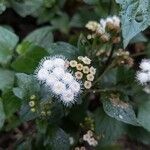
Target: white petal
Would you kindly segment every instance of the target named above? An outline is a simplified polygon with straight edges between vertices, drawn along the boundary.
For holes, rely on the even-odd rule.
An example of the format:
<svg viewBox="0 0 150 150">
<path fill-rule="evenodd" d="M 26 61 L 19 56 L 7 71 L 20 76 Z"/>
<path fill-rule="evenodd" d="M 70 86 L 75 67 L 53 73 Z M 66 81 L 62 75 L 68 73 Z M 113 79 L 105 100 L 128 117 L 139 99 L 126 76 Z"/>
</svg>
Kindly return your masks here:
<svg viewBox="0 0 150 150">
<path fill-rule="evenodd" d="M 50 74 L 47 79 L 46 82 L 47 85 L 52 87 L 52 85 L 53 87 L 55 83 L 59 81 L 58 80 L 53 74 Z"/>
<path fill-rule="evenodd" d="M 65 104 L 69 104 L 74 102 L 74 94 L 71 90 L 67 90 L 63 92 L 61 98 L 62 100 Z"/>
<path fill-rule="evenodd" d="M 71 83 L 69 87 L 75 94 L 79 93 L 81 89 L 80 84 L 76 81 L 75 81 Z"/>
<path fill-rule="evenodd" d="M 43 81 L 47 79 L 49 75 L 48 71 L 45 69 L 40 69 L 37 74 L 37 76 L 38 80 L 42 80 Z"/>
<path fill-rule="evenodd" d="M 58 78 L 63 78 L 61 77 L 65 74 L 64 69 L 65 68 L 57 67 L 53 69 L 53 74 Z"/>
<path fill-rule="evenodd" d="M 53 93 L 57 95 L 64 93 L 64 92 L 66 89 L 65 83 L 64 85 L 62 82 L 58 81 L 57 83 L 56 81 L 52 88 Z"/>
<path fill-rule="evenodd" d="M 71 73 L 65 73 L 62 78 L 63 82 L 66 84 L 70 84 L 74 79 Z"/>
<path fill-rule="evenodd" d="M 138 72 L 137 74 L 137 78 L 141 84 L 144 84 L 149 81 L 148 74 L 143 72 Z"/>
<path fill-rule="evenodd" d="M 65 60 L 64 60 L 61 58 L 55 58 L 54 60 L 53 58 L 53 63 L 55 67 L 64 67 L 65 65 Z"/>
<path fill-rule="evenodd" d="M 44 61 L 42 67 L 43 65 L 44 69 L 51 70 L 54 66 L 52 61 L 50 60 L 46 60 Z"/>
<path fill-rule="evenodd" d="M 150 60 L 146 59 L 142 60 L 142 61 L 140 65 L 140 68 L 144 71 L 150 71 Z"/>
</svg>

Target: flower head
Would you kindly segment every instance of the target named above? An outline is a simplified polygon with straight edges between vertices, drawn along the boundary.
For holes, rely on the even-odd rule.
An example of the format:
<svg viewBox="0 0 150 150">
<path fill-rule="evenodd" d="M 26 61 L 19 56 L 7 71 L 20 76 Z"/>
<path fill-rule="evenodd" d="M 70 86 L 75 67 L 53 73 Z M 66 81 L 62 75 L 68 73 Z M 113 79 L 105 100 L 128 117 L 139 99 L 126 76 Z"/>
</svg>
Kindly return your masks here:
<svg viewBox="0 0 150 150">
<path fill-rule="evenodd" d="M 89 81 L 85 81 L 84 83 L 84 87 L 87 89 L 90 89 L 92 85 L 93 84 Z"/>
<path fill-rule="evenodd" d="M 70 61 L 70 66 L 72 67 L 76 67 L 77 65 L 77 61 L 73 60 Z"/>
<path fill-rule="evenodd" d="M 80 82 L 79 84 L 77 81 L 75 81 L 71 83 L 69 87 L 75 94 L 78 94 L 80 92 L 81 88 Z"/>
<path fill-rule="evenodd" d="M 64 93 L 64 92 L 66 89 L 66 88 L 65 84 L 59 81 L 55 82 L 55 83 L 52 87 L 52 91 L 56 94 L 58 95 Z"/>
<path fill-rule="evenodd" d="M 83 66 L 80 62 L 79 65 L 78 63 L 76 67 L 77 69 L 77 70 L 81 71 L 83 68 Z"/>
<path fill-rule="evenodd" d="M 84 64 L 89 64 L 87 65 L 91 64 L 91 60 L 87 57 L 83 57 L 82 62 L 83 60 Z"/>
<path fill-rule="evenodd" d="M 92 65 L 90 68 L 90 73 L 94 75 L 96 74 L 96 70 Z"/>
<path fill-rule="evenodd" d="M 75 102 L 76 97 L 80 92 L 81 88 L 81 84 L 79 81 L 75 80 L 75 78 L 69 70 L 65 67 L 66 61 L 64 57 L 59 57 L 56 56 L 52 57 L 47 57 L 43 59 L 39 65 L 39 67 L 35 73 L 36 76 L 40 83 L 44 84 L 46 88 L 47 87 L 48 87 L 50 92 L 52 93 L 52 95 L 59 99 L 67 106 L 70 104 L 74 104 Z M 75 65 L 74 63 L 73 65 Z"/>
<path fill-rule="evenodd" d="M 57 77 L 59 80 L 65 73 L 64 68 L 60 67 L 55 67 L 57 68 L 54 68 L 52 72 L 53 72 L 53 75 Z"/>
<path fill-rule="evenodd" d="M 138 72 L 137 75 L 137 80 L 142 84 L 144 84 L 148 82 L 149 81 L 149 77 L 147 73 L 143 72 Z"/>
<path fill-rule="evenodd" d="M 87 77 L 88 82 L 89 81 L 93 81 L 94 79 L 94 75 L 92 74 L 88 74 Z"/>
<path fill-rule="evenodd" d="M 62 81 L 66 84 L 70 84 L 74 79 L 74 78 L 71 73 L 66 72 L 62 77 Z"/>
<path fill-rule="evenodd" d="M 84 66 L 83 69 L 83 73 L 88 74 L 90 70 L 88 66 Z"/>
<path fill-rule="evenodd" d="M 44 69 L 49 70 L 51 70 L 54 66 L 52 60 L 45 60 L 42 65 Z"/>
<path fill-rule="evenodd" d="M 47 70 L 43 68 L 41 68 L 37 73 L 37 79 L 40 81 L 45 81 L 47 78 L 49 74 Z"/>
<path fill-rule="evenodd" d="M 75 97 L 74 98 L 74 94 L 70 89 L 65 91 L 64 91 L 61 96 L 61 98 L 65 105 L 66 103 L 66 105 L 74 103 Z"/>
<path fill-rule="evenodd" d="M 150 92 L 150 60 L 149 59 L 146 59 L 142 60 L 142 61 L 140 65 L 140 69 L 142 70 L 138 71 L 137 71 L 136 75 L 136 79 L 138 80 L 140 84 L 144 86 L 143 90 L 147 93 L 149 94 Z"/>
<path fill-rule="evenodd" d="M 140 65 L 141 70 L 146 71 L 150 71 L 150 60 L 146 59 L 143 59 Z"/>
<path fill-rule="evenodd" d="M 90 30 L 93 31 L 97 31 L 98 27 L 99 29 L 100 24 L 98 22 L 94 21 L 89 21 L 86 25 L 85 27 Z"/>
<path fill-rule="evenodd" d="M 55 67 L 64 67 L 65 65 L 65 60 L 63 58 L 59 58 L 59 56 L 57 59 L 57 57 L 53 59 L 53 63 Z"/>
<path fill-rule="evenodd" d="M 79 71 L 75 72 L 75 76 L 77 80 L 78 78 L 78 80 L 82 79 L 83 75 L 83 73 Z"/>
</svg>

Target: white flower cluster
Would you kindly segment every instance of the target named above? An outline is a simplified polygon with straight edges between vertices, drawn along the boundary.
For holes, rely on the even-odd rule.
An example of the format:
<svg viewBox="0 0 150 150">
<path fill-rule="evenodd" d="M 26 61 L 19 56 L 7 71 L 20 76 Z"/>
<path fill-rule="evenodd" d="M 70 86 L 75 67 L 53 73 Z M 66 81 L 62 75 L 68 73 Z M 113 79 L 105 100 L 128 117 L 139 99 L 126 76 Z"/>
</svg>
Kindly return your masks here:
<svg viewBox="0 0 150 150">
<path fill-rule="evenodd" d="M 144 86 L 144 91 L 148 93 L 150 93 L 150 59 L 143 59 L 140 65 L 140 68 L 141 70 L 137 72 L 136 76 L 137 80 L 141 83 L 140 84 Z"/>
<path fill-rule="evenodd" d="M 73 69 L 75 70 L 75 77 L 77 80 L 81 80 L 82 79 L 83 84 L 85 88 L 86 89 L 90 89 L 92 87 L 92 83 L 95 77 L 96 71 L 96 70 L 91 64 L 91 58 L 90 60 L 87 56 L 83 57 L 84 56 L 78 56 L 78 60 L 72 60 L 69 62 L 69 66 Z"/>
<path fill-rule="evenodd" d="M 89 142 L 87 143 L 91 146 L 95 146 L 94 147 L 98 145 L 98 141 L 93 137 L 93 132 L 90 130 L 88 131 L 87 132 L 84 136 L 83 134 L 83 140 L 87 142 Z"/>
<path fill-rule="evenodd" d="M 76 80 L 70 71 L 65 67 L 66 65 L 66 61 L 64 57 L 58 56 L 54 56 L 56 57 L 47 57 L 42 60 L 37 70 L 36 71 L 36 77 L 39 81 L 41 83 L 48 87 L 55 97 L 59 98 L 65 105 L 73 104 L 75 101 L 77 96 L 80 92 L 81 88 L 81 86 L 80 82 Z"/>
<path fill-rule="evenodd" d="M 101 19 L 100 22 L 101 23 L 99 23 L 95 21 L 89 21 L 86 25 L 85 27 L 90 30 L 94 32 L 96 32 L 102 35 L 103 34 L 106 32 L 106 27 L 109 26 L 107 27 L 111 29 L 115 28 L 119 28 L 120 26 L 120 21 L 119 17 L 115 16 L 111 16 L 113 17 L 108 17 L 105 19 Z"/>
<path fill-rule="evenodd" d="M 115 16 L 111 16 L 113 17 L 107 17 L 106 19 L 102 19 L 100 20 L 100 24 L 102 28 L 102 30 L 106 31 L 106 27 L 108 26 L 111 30 L 112 27 L 112 29 L 116 27 L 120 27 L 120 21 L 119 17 Z M 100 31 L 101 31 L 101 30 L 100 29 Z"/>
</svg>

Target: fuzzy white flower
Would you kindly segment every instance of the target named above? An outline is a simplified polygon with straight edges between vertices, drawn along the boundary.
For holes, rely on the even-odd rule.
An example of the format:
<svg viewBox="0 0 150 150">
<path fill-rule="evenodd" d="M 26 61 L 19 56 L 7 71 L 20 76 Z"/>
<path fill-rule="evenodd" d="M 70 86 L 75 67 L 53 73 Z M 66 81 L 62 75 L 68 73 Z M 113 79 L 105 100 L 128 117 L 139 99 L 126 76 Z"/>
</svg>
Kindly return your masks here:
<svg viewBox="0 0 150 150">
<path fill-rule="evenodd" d="M 52 91 L 56 94 L 58 95 L 64 93 L 66 91 L 66 87 L 65 84 L 59 81 L 55 82 L 55 83 L 52 87 Z"/>
<path fill-rule="evenodd" d="M 120 26 L 120 18 L 116 16 L 113 16 L 112 18 L 115 26 Z"/>
<path fill-rule="evenodd" d="M 52 60 L 51 60 L 48 59 L 44 61 L 42 65 L 44 68 L 44 69 L 49 70 L 51 70 L 54 66 Z"/>
<path fill-rule="evenodd" d="M 107 17 L 106 19 L 106 23 L 109 23 L 107 22 L 112 23 L 113 23 L 113 19 L 111 17 Z"/>
<path fill-rule="evenodd" d="M 71 73 L 67 73 L 69 72 L 65 73 L 62 77 L 62 81 L 66 84 L 70 84 L 74 79 L 74 78 Z"/>
<path fill-rule="evenodd" d="M 149 77 L 147 73 L 143 72 L 137 72 L 137 75 L 136 76 L 138 81 L 142 84 L 144 84 L 148 82 L 149 81 Z"/>
<path fill-rule="evenodd" d="M 53 63 L 55 67 L 64 67 L 65 65 L 65 60 L 61 58 L 58 57 L 57 59 L 57 57 L 53 59 Z"/>
<path fill-rule="evenodd" d="M 57 67 L 53 69 L 53 72 L 54 76 L 55 76 L 60 79 L 65 73 L 64 68 L 60 67 Z"/>
<path fill-rule="evenodd" d="M 45 81 L 49 75 L 48 71 L 46 69 L 42 68 L 38 71 L 37 75 L 37 79 L 41 81 Z"/>
<path fill-rule="evenodd" d="M 62 93 L 61 98 L 65 105 L 66 103 L 66 105 L 74 103 L 75 99 L 74 97 L 74 93 L 69 89 L 70 90 L 66 90 Z"/>
<path fill-rule="evenodd" d="M 36 74 L 36 76 L 40 83 L 41 83 L 47 87 L 52 94 L 54 96 L 60 100 L 67 106 L 70 104 L 74 104 L 76 97 L 80 92 L 81 88 L 81 86 L 80 82 L 75 80 L 75 78 L 65 66 L 66 62 L 65 58 L 57 56 L 53 56 L 55 57 L 47 57 L 43 59 L 39 65 L 39 69 L 38 67 L 35 72 Z"/>
<path fill-rule="evenodd" d="M 101 18 L 100 23 L 103 28 L 104 30 L 106 26 L 106 20 L 102 19 Z"/>
<path fill-rule="evenodd" d="M 75 94 L 79 93 L 81 89 L 80 83 L 79 83 L 76 81 L 75 81 L 71 83 L 69 87 Z"/>
<path fill-rule="evenodd" d="M 46 85 L 49 86 L 53 86 L 57 81 L 58 83 L 58 81 L 57 77 L 53 74 L 50 74 L 46 80 Z"/>
<path fill-rule="evenodd" d="M 141 70 L 146 71 L 150 71 L 150 60 L 146 59 L 143 59 L 140 65 Z"/>
</svg>

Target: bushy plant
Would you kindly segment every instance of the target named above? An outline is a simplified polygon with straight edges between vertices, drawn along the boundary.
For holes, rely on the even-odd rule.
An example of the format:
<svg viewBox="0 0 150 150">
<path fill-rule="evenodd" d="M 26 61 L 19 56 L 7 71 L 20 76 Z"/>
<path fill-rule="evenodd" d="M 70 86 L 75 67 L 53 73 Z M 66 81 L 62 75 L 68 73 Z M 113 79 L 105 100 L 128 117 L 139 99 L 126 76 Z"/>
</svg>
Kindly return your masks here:
<svg viewBox="0 0 150 150">
<path fill-rule="evenodd" d="M 0 26 L 0 148 L 5 149 L 12 149 L 23 150 L 27 149 L 66 150 L 89 150 L 136 149 L 139 147 L 134 143 L 138 142 L 140 149 L 149 149 L 150 141 L 150 73 L 149 44 L 150 4 L 149 0 L 101 0 L 2 0 L 0 3 L 0 9 L 1 15 L 6 15 L 8 9 L 25 19 L 32 18 L 36 18 L 37 28 L 23 38 L 18 36 L 11 26 L 5 25 Z M 61 41 L 56 40 L 62 37 Z M 128 142 L 131 144 L 124 145 Z"/>
</svg>

